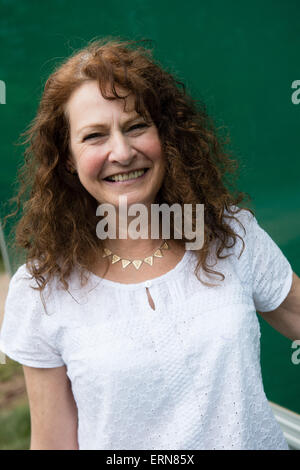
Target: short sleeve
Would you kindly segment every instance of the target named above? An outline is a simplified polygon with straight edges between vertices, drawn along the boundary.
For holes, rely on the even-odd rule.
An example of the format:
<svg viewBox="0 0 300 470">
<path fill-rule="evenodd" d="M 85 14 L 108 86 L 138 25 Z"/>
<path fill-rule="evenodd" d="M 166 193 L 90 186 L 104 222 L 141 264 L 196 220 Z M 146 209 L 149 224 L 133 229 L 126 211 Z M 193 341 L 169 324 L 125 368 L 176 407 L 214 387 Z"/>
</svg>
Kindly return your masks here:
<svg viewBox="0 0 300 470">
<path fill-rule="evenodd" d="M 248 234 L 249 252 L 248 251 L 250 271 L 252 278 L 252 293 L 255 306 L 257 311 L 264 312 L 275 310 L 284 300 L 291 289 L 293 272 L 290 263 L 284 255 L 279 247 L 272 239 L 268 233 L 260 227 L 255 217 L 251 215 L 250 225 Z"/>
<path fill-rule="evenodd" d="M 32 283 L 31 278 L 24 263 L 16 272 L 10 280 L 8 292 L 5 304 L 4 316 L 0 333 L 0 350 L 9 357 L 15 361 L 27 366 L 45 368 L 58 367 L 65 364 L 55 345 L 55 341 L 57 329 L 57 320 L 55 315 L 50 315 L 45 312 L 42 300 L 39 291 L 31 288 Z M 54 310 L 53 304 L 49 301 L 49 311 Z"/>
</svg>

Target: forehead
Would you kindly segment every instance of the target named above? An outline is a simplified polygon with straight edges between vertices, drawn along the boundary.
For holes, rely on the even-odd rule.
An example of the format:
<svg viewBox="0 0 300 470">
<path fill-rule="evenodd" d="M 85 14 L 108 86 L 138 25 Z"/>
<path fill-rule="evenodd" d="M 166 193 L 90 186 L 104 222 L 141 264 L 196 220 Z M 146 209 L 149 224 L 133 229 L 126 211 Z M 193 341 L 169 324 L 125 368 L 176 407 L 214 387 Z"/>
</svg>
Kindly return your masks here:
<svg viewBox="0 0 300 470">
<path fill-rule="evenodd" d="M 109 100 L 105 99 L 102 95 L 97 82 L 95 81 L 88 81 L 83 84 L 73 92 L 65 106 L 65 110 L 67 115 L 71 121 L 76 121 L 86 119 L 87 115 L 96 117 L 96 115 L 103 117 L 103 116 L 107 115 L 107 117 L 113 112 L 128 114 L 135 114 L 134 101 L 134 96 L 118 86 L 115 87 L 117 92 L 120 96 L 129 96 L 124 100 L 119 99 Z"/>
</svg>

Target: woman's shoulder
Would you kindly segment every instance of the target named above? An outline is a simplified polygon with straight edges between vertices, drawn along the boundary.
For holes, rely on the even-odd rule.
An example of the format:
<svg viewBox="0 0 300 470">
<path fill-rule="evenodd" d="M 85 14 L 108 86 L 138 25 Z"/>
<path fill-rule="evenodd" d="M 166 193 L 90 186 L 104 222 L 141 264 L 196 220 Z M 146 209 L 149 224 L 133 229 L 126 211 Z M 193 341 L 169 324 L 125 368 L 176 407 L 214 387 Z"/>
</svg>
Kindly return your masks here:
<svg viewBox="0 0 300 470">
<path fill-rule="evenodd" d="M 223 212 L 223 222 L 233 226 L 233 227 L 239 231 L 243 231 L 243 227 L 249 229 L 251 226 L 253 221 L 255 221 L 255 216 L 252 210 L 234 205 L 231 205 L 227 211 L 226 207 Z"/>
<path fill-rule="evenodd" d="M 54 296 L 40 295 L 37 284 L 26 263 L 19 266 L 11 278 L 5 303 L 3 319 L 0 334 L 0 347 L 2 351 L 14 360 L 22 364 L 34 367 L 55 367 L 63 365 L 63 361 L 55 350 L 56 337 L 59 325 L 59 317 L 55 314 L 57 310 Z"/>
<path fill-rule="evenodd" d="M 58 277 L 57 275 L 47 281 L 47 277 L 43 276 L 43 278 L 46 282 L 43 288 L 42 284 L 42 277 L 35 277 L 31 268 L 31 264 L 24 263 L 16 269 L 9 282 L 7 295 L 5 305 L 5 312 L 12 311 L 16 312 L 20 311 L 27 316 L 40 318 L 42 313 L 50 314 L 56 312 L 62 290 L 59 286 Z"/>
<path fill-rule="evenodd" d="M 228 210 L 224 208 L 222 222 L 233 232 L 234 236 L 228 232 L 229 239 L 227 240 L 226 244 L 223 244 L 222 252 L 222 256 L 226 256 L 224 263 L 231 265 L 231 264 L 235 259 L 239 259 L 239 268 L 245 262 L 248 264 L 251 248 L 253 244 L 253 236 L 255 236 L 253 229 L 256 219 L 252 211 L 235 205 L 231 205 Z M 212 244 L 214 255 L 222 243 L 220 239 L 218 239 Z M 222 264 L 222 260 L 218 259 L 218 262 Z"/>
<path fill-rule="evenodd" d="M 19 293 L 24 290 L 28 290 L 29 287 L 33 291 L 38 290 L 39 283 L 33 273 L 30 266 L 26 262 L 18 267 L 12 276 L 9 283 L 9 289 L 18 289 Z M 46 283 L 44 291 L 48 291 L 53 284 L 55 284 L 55 280 L 53 278 L 52 282 Z"/>
<path fill-rule="evenodd" d="M 32 276 L 25 262 L 24 264 L 20 265 L 13 274 L 9 282 L 9 289 L 8 294 L 10 294 L 15 291 L 18 292 L 18 296 L 20 296 L 23 292 L 28 290 L 29 287 L 36 287 L 36 282 Z"/>
</svg>

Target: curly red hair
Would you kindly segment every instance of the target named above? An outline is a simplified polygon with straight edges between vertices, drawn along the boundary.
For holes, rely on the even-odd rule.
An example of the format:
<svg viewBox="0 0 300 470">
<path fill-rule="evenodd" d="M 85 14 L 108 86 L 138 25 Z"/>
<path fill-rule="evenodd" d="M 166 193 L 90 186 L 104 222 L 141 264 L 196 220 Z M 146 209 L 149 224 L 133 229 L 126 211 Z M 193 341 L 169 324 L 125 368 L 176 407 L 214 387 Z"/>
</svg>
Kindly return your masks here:
<svg viewBox="0 0 300 470">
<path fill-rule="evenodd" d="M 84 48 L 75 52 L 54 70 L 46 82 L 37 113 L 27 131 L 22 134 L 25 138 L 22 144 L 27 145 L 24 164 L 18 173 L 20 186 L 18 194 L 10 201 L 18 203 L 16 211 L 6 216 L 4 220 L 17 214 L 22 206 L 23 212 L 14 229 L 15 237 L 14 247 L 26 250 L 26 267 L 36 280 L 40 292 L 56 274 L 65 289 L 69 289 L 67 280 L 75 265 L 81 267 L 81 274 L 88 270 L 102 246 L 102 242 L 96 236 L 96 226 L 99 220 L 95 215 L 98 203 L 81 184 L 77 176 L 70 174 L 67 168 L 69 153 L 69 121 L 64 108 L 71 94 L 87 80 L 97 80 L 104 99 L 123 99 L 117 94 L 115 86 L 119 85 L 134 95 L 136 111 L 146 119 L 149 113 L 158 130 L 166 160 L 166 175 L 155 202 L 171 205 L 176 203 L 181 205 L 203 203 L 205 226 L 204 246 L 197 253 L 198 261 L 195 273 L 200 281 L 198 271 L 201 266 L 205 272 L 220 275 L 224 281 L 224 275 L 209 268 L 207 264 L 207 258 L 213 241 L 220 241 L 216 254 L 220 259 L 223 249 L 234 246 L 237 237 L 242 238 L 224 221 L 225 209 L 229 219 L 242 209 L 237 206 L 250 195 L 234 190 L 234 179 L 237 175 L 238 164 L 224 148 L 228 140 L 217 134 L 218 130 L 207 113 L 204 103 L 195 100 L 187 93 L 185 85 L 153 59 L 152 51 L 135 41 L 109 37 L 91 42 Z M 193 229 L 195 229 L 195 211 L 193 210 Z M 178 243 L 189 241 L 184 236 Z M 175 232 L 171 224 L 171 234 Z M 230 238 L 234 244 L 228 245 Z"/>
</svg>

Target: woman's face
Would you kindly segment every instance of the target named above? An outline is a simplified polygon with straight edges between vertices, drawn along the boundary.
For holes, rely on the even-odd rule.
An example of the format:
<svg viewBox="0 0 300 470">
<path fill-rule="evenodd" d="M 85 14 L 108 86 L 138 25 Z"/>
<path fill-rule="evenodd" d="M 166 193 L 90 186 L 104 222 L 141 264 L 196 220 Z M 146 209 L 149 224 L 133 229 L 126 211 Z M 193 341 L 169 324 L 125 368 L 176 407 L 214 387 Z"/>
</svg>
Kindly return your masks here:
<svg viewBox="0 0 300 470">
<path fill-rule="evenodd" d="M 126 112 L 123 111 L 125 101 L 116 99 L 111 101 L 104 99 L 99 89 L 96 81 L 88 81 L 75 90 L 66 105 L 66 111 L 69 117 L 70 127 L 70 160 L 77 171 L 80 182 L 91 195 L 100 203 L 109 203 L 118 208 L 119 202 L 119 196 L 127 196 L 127 204 L 141 203 L 148 204 L 154 202 L 155 197 L 161 186 L 164 176 L 165 169 L 160 140 L 156 126 L 152 123 L 147 125 L 141 116 L 134 111 L 134 101 L 131 95 L 126 100 Z M 128 174 L 132 171 L 144 169 L 148 169 L 142 176 L 122 181 L 106 181 L 107 177 L 120 174 Z M 117 89 L 119 94 L 123 90 Z"/>
</svg>

